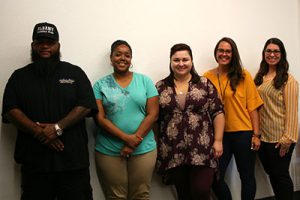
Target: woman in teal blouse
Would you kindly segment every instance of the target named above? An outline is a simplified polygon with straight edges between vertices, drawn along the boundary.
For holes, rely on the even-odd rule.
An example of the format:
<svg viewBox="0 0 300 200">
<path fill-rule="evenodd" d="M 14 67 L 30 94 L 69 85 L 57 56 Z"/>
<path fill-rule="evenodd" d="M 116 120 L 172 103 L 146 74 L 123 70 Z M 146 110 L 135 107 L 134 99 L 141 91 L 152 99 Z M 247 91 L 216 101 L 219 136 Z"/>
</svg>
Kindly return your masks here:
<svg viewBox="0 0 300 200">
<path fill-rule="evenodd" d="M 110 57 L 114 72 L 98 80 L 94 85 L 94 92 L 98 106 L 99 112 L 95 118 L 99 128 L 96 139 L 95 150 L 96 164 L 99 180 L 103 189 L 106 199 L 150 199 L 149 194 L 151 179 L 156 159 L 156 144 L 152 127 L 158 116 L 158 93 L 151 79 L 144 75 L 128 71 L 131 65 L 132 53 L 132 49 L 126 41 L 118 40 L 112 44 Z"/>
</svg>

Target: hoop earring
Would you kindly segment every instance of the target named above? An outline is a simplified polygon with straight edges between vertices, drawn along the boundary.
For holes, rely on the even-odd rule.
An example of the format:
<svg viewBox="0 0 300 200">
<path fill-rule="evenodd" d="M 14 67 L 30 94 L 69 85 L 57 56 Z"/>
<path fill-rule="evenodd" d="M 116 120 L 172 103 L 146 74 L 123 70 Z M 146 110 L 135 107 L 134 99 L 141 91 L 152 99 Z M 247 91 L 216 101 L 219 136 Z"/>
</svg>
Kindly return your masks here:
<svg viewBox="0 0 300 200">
<path fill-rule="evenodd" d="M 131 64 L 129 68 L 132 69 L 133 68 L 133 64 Z"/>
</svg>

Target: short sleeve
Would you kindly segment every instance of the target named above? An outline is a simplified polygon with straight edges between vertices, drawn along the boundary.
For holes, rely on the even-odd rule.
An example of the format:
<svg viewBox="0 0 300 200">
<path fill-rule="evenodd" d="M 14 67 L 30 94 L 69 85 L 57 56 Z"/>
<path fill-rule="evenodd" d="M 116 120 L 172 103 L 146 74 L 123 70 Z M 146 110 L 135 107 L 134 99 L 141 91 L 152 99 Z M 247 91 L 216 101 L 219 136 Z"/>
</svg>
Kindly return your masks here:
<svg viewBox="0 0 300 200">
<path fill-rule="evenodd" d="M 263 105 L 263 102 L 258 92 L 255 84 L 250 74 L 250 73 L 245 70 L 244 71 L 245 75 L 245 79 L 246 97 L 246 105 L 248 112 L 252 112 L 253 111 L 262 105 Z"/>
<path fill-rule="evenodd" d="M 98 100 L 102 100 L 103 98 L 103 96 L 101 90 L 101 84 L 100 86 L 101 82 L 99 81 L 98 81 L 94 84 L 93 89 L 94 95 L 97 101 Z"/>
<path fill-rule="evenodd" d="M 158 92 L 153 82 L 149 77 L 145 76 L 144 77 L 145 84 L 146 86 L 147 94 L 147 98 L 151 98 L 155 96 L 158 96 Z"/>
<path fill-rule="evenodd" d="M 77 95 L 77 105 L 79 106 L 83 106 L 83 107 L 92 109 L 92 113 L 94 113 L 98 111 L 97 107 L 91 84 L 87 76 L 84 71 L 80 68 L 79 67 L 78 76 Z"/>
<path fill-rule="evenodd" d="M 19 108 L 20 104 L 19 106 L 17 95 L 16 86 L 17 81 L 16 78 L 16 72 L 14 72 L 9 79 L 6 85 L 3 96 L 2 113 L 2 122 L 7 123 L 8 123 L 8 120 L 5 119 L 4 115 L 9 111 L 12 109 L 17 108 Z"/>
</svg>

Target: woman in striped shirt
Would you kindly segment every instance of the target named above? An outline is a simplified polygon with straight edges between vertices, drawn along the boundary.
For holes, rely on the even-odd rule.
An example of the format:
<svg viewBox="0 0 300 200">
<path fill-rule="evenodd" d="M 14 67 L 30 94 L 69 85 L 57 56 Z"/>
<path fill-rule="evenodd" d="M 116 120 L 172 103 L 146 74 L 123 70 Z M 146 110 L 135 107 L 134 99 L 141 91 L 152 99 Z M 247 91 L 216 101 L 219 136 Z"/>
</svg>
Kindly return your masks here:
<svg viewBox="0 0 300 200">
<path fill-rule="evenodd" d="M 260 119 L 261 141 L 261 146 L 259 152 L 259 156 L 265 170 L 268 175 L 275 195 L 277 200 L 289 200 L 293 198 L 293 183 L 289 173 L 289 167 L 293 150 L 298 139 L 298 83 L 291 74 L 288 73 L 289 65 L 286 56 L 286 51 L 283 42 L 276 38 L 272 38 L 266 41 L 262 54 L 262 59 L 259 70 L 254 80 L 260 94 L 264 102 L 264 104 L 259 111 Z"/>
</svg>

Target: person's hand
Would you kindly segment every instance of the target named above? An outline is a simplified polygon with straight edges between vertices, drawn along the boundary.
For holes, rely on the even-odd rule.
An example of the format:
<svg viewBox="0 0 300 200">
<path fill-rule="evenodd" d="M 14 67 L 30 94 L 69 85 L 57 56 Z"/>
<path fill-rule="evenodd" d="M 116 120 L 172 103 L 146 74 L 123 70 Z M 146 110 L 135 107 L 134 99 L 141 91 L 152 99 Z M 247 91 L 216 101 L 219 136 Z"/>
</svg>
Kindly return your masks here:
<svg viewBox="0 0 300 200">
<path fill-rule="evenodd" d="M 218 158 L 222 156 L 223 152 L 223 146 L 222 141 L 214 141 L 213 146 L 214 154 L 214 158 Z"/>
<path fill-rule="evenodd" d="M 258 151 L 260 147 L 261 143 L 260 138 L 258 136 L 254 135 L 252 137 L 251 146 L 251 150 Z"/>
<path fill-rule="evenodd" d="M 37 122 L 36 124 L 40 127 L 42 128 L 41 134 L 40 132 L 37 136 L 36 136 L 40 142 L 44 143 L 42 144 L 47 144 L 51 142 L 52 141 L 57 138 L 57 134 L 55 129 L 54 124 L 50 124 L 42 123 Z"/>
<path fill-rule="evenodd" d="M 37 122 L 36 124 L 37 124 L 40 129 L 36 132 L 35 137 L 42 143 L 46 145 L 51 149 L 59 152 L 64 150 L 64 145 L 62 141 L 57 137 L 56 131 L 54 127 L 54 124 L 46 124 Z M 53 131 L 54 128 L 54 133 Z M 49 136 L 50 134 L 50 138 Z M 54 134 L 56 135 L 53 135 Z"/>
<path fill-rule="evenodd" d="M 49 148 L 53 149 L 54 150 L 59 152 L 64 150 L 64 145 L 62 141 L 58 138 L 57 138 L 53 140 L 47 144 Z"/>
<path fill-rule="evenodd" d="M 281 158 L 282 157 L 284 156 L 288 153 L 291 143 L 292 142 L 283 142 L 285 143 L 281 142 L 278 142 L 275 147 L 276 148 L 280 148 L 279 150 L 279 154 Z"/>
<path fill-rule="evenodd" d="M 128 146 L 133 149 L 134 149 L 141 143 L 143 139 L 135 134 L 129 134 L 131 135 L 126 135 L 125 141 Z"/>
<path fill-rule="evenodd" d="M 130 148 L 129 146 L 125 145 L 122 149 L 120 153 L 120 156 L 126 158 L 130 157 L 130 156 L 134 150 L 135 149 Z"/>
</svg>

